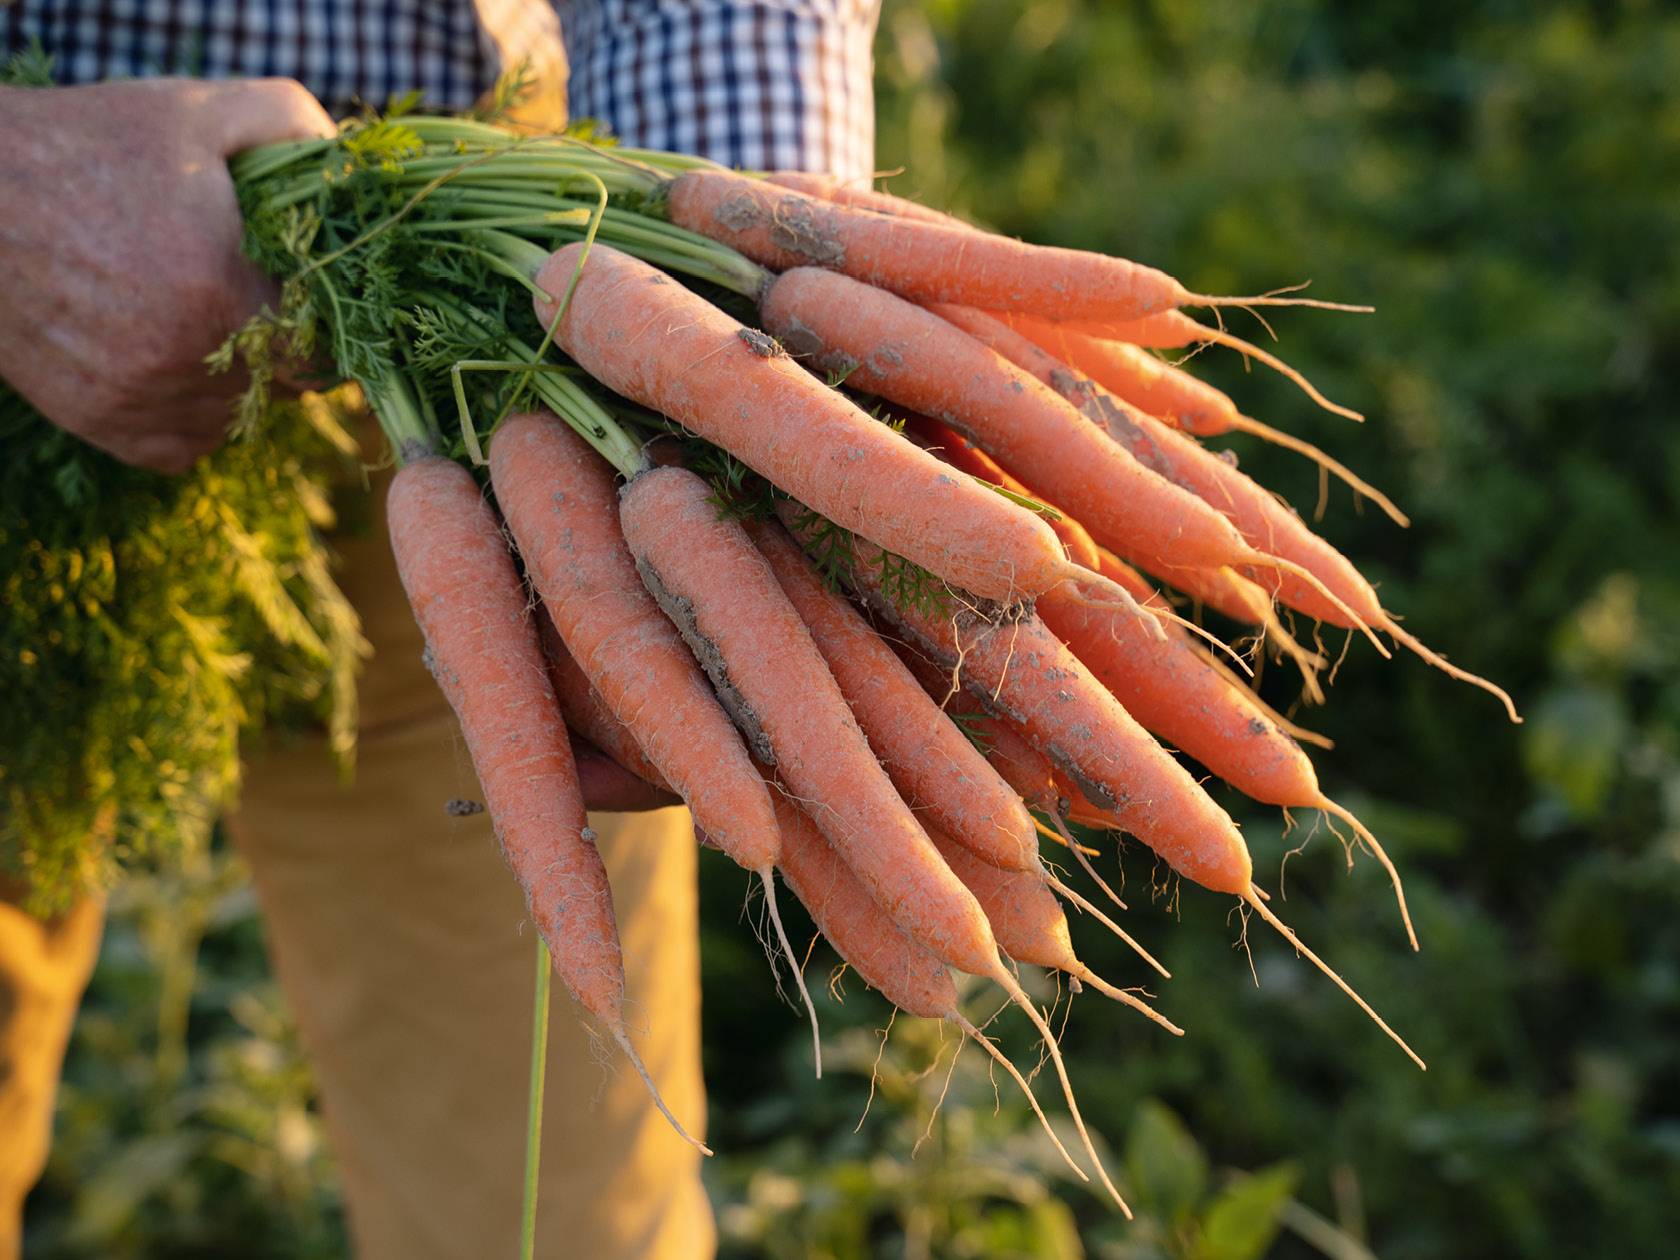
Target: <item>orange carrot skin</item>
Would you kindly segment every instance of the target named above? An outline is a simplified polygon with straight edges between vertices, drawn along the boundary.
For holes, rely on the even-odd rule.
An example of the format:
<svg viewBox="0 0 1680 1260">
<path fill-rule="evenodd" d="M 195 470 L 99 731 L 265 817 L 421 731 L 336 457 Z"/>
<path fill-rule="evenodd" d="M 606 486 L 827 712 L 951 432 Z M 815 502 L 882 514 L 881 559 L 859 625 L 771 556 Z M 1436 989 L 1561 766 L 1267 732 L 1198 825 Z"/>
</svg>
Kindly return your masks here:
<svg viewBox="0 0 1680 1260">
<path fill-rule="evenodd" d="M 1005 358 L 931 312 L 832 272 L 803 267 L 776 278 L 760 301 L 763 320 L 794 352 L 830 366 L 852 368 L 847 383 L 943 421 L 971 438 L 1009 470 L 1079 518 L 1097 540 L 1117 550 L 1174 567 L 1218 566 L 1251 555 L 1250 549 L 1218 511 L 1143 465 L 1049 386 L 1012 366 Z"/>
<path fill-rule="evenodd" d="M 881 768 L 807 629 L 739 523 L 719 517 L 707 483 L 679 466 L 644 471 L 621 495 L 621 521 L 644 581 L 682 630 L 762 760 L 774 763 L 779 780 L 810 810 L 819 828 L 889 916 L 945 963 L 976 974 L 993 975 L 999 966 L 995 941 L 974 899 L 945 865 Z"/>
<path fill-rule="evenodd" d="M 999 318 L 1062 362 L 1126 402 L 1198 436 L 1215 436 L 1232 431 L 1240 417 L 1240 411 L 1228 396 L 1179 367 L 1162 361 L 1135 344 L 1100 337 L 1075 327 L 1004 313 Z"/>
<path fill-rule="evenodd" d="M 1156 637 L 1140 627 L 1134 617 L 1076 603 L 1052 591 L 1036 603 L 1040 617 L 1143 727 L 1192 757 L 1252 798 L 1275 805 L 1308 805 L 1319 796 L 1315 774 L 1300 747 L 1272 723 L 1265 711 L 1218 671 L 1203 654 L 1181 636 Z"/>
<path fill-rule="evenodd" d="M 803 171 L 772 171 L 764 177 L 767 182 L 804 195 L 841 206 L 967 230 L 977 230 L 963 220 L 912 200 L 872 189 L 852 187 L 838 177 L 829 174 Z"/>
<path fill-rule="evenodd" d="M 984 452 L 944 424 L 925 416 L 914 415 L 907 418 L 905 432 L 920 444 L 953 466 L 1018 495 L 1045 501 Z M 1065 552 L 1073 562 L 1095 571 L 1098 567 L 1100 549 L 1088 531 L 1069 515 L 1058 510 L 1057 519 L 1046 518 L 1047 524 L 1062 542 Z"/>
<path fill-rule="evenodd" d="M 1370 625 L 1387 621 L 1373 589 L 1341 553 L 1305 526 L 1298 516 L 1232 464 L 1154 416 L 1127 406 L 1096 381 L 1081 379 L 1041 347 L 981 312 L 945 312 L 963 321 L 966 328 L 1064 398 L 1148 468 L 1197 497 L 1228 519 L 1250 546 L 1295 563 L 1315 574 Z M 1299 576 L 1275 571 L 1242 570 L 1285 603 L 1331 625 L 1350 626 L 1347 615 Z M 1221 568 L 1220 563 L 1184 568 Z M 1193 573 L 1184 579 L 1194 584 L 1198 579 Z M 1174 582 L 1176 571 L 1162 575 Z"/>
<path fill-rule="evenodd" d="M 1150 349 L 1180 348 L 1206 340 L 1210 330 L 1180 310 L 1160 312 L 1134 320 L 1109 322 L 1097 325 L 1083 325 L 1077 330 L 1088 335 Z"/>
<path fill-rule="evenodd" d="M 497 429 L 490 446 L 492 485 L 530 575 L 568 652 L 659 774 L 689 805 L 700 828 L 739 865 L 754 871 L 773 866 L 780 846 L 769 795 L 739 736 L 680 637 L 643 586 L 618 524 L 618 494 L 611 468 L 562 422 L 550 415 L 533 413 L 510 417 Z"/>
<path fill-rule="evenodd" d="M 757 472 L 827 517 L 965 588 L 999 600 L 1032 595 L 1062 579 L 1066 562 L 1052 532 L 1033 515 L 948 469 L 798 366 L 768 337 L 744 326 L 648 264 L 601 245 L 594 246 L 555 338 L 563 350 L 606 386 L 662 413 L 740 458 Z M 570 245 L 553 254 L 536 279 L 546 293 L 564 294 L 582 254 L 582 245 Z M 535 310 L 545 326 L 553 321 L 554 305 L 539 296 Z"/>
<path fill-rule="evenodd" d="M 809 631 L 874 752 L 908 804 L 932 818 L 988 863 L 1020 870 L 1038 870 L 1036 829 L 1023 803 L 967 739 L 937 707 L 904 664 L 852 605 L 826 586 L 797 545 L 778 524 L 766 521 L 748 525 L 748 532 Z"/>
<path fill-rule="evenodd" d="M 629 730 L 613 714 L 565 646 L 546 611 L 538 619 L 549 676 L 567 726 L 621 766 L 647 783 L 666 792 L 672 791 L 657 768 L 647 758 Z"/>
<path fill-rule="evenodd" d="M 1083 970 L 1077 959 L 1065 914 L 1042 876 L 1022 872 L 1004 871 L 980 861 L 938 830 L 929 830 L 930 838 L 983 908 L 1003 951 L 1018 962 L 1060 970 Z"/>
<path fill-rule="evenodd" d="M 388 523 L 400 577 L 426 642 L 428 664 L 457 716 L 506 860 L 526 893 L 529 910 L 565 984 L 586 1010 L 614 1030 L 621 1030 L 624 972 L 605 868 L 593 843 L 564 723 L 549 683 L 531 610 L 502 532 L 471 474 L 451 461 L 428 456 L 399 469 L 388 492 Z"/>
<path fill-rule="evenodd" d="M 914 941 L 885 913 L 799 807 L 777 795 L 776 808 L 783 839 L 780 869 L 787 884 L 805 907 L 824 937 L 867 984 L 881 992 L 893 1005 L 913 1015 L 939 1019 L 957 1008 L 958 996 L 949 971 L 939 959 Z"/>
<path fill-rule="evenodd" d="M 988 763 L 1029 808 L 1051 813 L 1063 813 L 1067 799 L 1058 789 L 1051 763 L 1010 721 L 985 712 L 961 685 L 953 686 L 953 673 L 941 669 L 908 644 L 898 642 L 892 647 L 931 699 L 978 738 Z"/>
<path fill-rule="evenodd" d="M 960 680 L 983 705 L 1018 724 L 1032 743 L 1075 781 L 1086 798 L 1121 817 L 1127 829 L 1188 879 L 1217 891 L 1245 893 L 1253 879 L 1248 850 L 1234 824 L 1179 763 L 1142 728 L 1030 609 L 1015 609 L 995 623 L 960 608 L 939 617 L 891 603 L 874 579 L 865 544 L 859 544 L 860 562 L 849 578 L 867 603 L 896 624 L 919 649 L 946 669 L 960 668 Z"/>
<path fill-rule="evenodd" d="M 1082 251 L 1031 245 L 972 229 L 847 208 L 726 172 L 688 171 L 668 185 L 669 220 L 728 245 L 777 272 L 805 266 L 827 267 L 917 302 L 955 302 L 986 309 L 1032 312 L 1050 320 L 1130 319 L 1181 304 L 1191 296 L 1166 273 L 1128 261 Z"/>
</svg>

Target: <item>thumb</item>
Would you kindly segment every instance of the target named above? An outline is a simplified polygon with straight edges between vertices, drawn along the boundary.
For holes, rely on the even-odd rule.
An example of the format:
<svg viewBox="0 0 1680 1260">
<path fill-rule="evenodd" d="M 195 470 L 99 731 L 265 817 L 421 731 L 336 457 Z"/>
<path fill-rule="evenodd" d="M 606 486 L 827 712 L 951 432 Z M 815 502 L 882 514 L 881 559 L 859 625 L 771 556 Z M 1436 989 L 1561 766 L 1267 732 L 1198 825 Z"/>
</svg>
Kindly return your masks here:
<svg viewBox="0 0 1680 1260">
<path fill-rule="evenodd" d="M 222 82 L 205 98 L 205 106 L 214 116 L 213 124 L 221 155 L 227 157 L 249 148 L 286 141 L 333 137 L 338 130 L 319 102 L 298 81 L 282 77 Z"/>
</svg>

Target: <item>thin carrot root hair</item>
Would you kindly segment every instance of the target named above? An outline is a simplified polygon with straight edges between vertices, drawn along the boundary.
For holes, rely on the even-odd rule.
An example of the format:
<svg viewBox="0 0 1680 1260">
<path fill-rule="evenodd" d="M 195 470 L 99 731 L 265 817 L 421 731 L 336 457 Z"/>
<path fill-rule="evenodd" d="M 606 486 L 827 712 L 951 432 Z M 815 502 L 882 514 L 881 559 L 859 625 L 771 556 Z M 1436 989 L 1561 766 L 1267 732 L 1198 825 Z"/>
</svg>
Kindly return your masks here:
<svg viewBox="0 0 1680 1260">
<path fill-rule="evenodd" d="M 1035 817 L 1034 822 L 1036 829 L 1040 835 L 1066 848 L 1083 848 L 1086 855 L 1095 855 L 1098 850 L 1084 846 L 1079 846 L 1063 831 L 1054 830 Z M 1116 902 L 1122 910 L 1130 908 L 1123 902 Z"/>
<path fill-rule="evenodd" d="M 1320 407 L 1329 412 L 1357 422 L 1363 422 L 1366 418 L 1362 413 L 1331 401 L 1318 390 L 1305 375 L 1265 349 L 1235 335 L 1223 327 L 1213 328 L 1197 325 L 1201 330 L 1197 335 L 1198 340 L 1227 347 L 1270 368 L 1292 382 Z"/>
<path fill-rule="evenodd" d="M 1390 614 L 1385 613 L 1381 628 L 1428 663 L 1450 676 L 1479 688 L 1498 698 L 1503 704 L 1512 723 L 1521 724 L 1523 719 L 1518 712 L 1509 693 L 1491 681 L 1455 665 L 1398 625 Z"/>
<path fill-rule="evenodd" d="M 1165 641 L 1166 633 L 1153 612 L 1143 607 L 1125 587 L 1105 575 L 1069 561 L 1063 583 L 1071 589 L 1070 600 L 1084 606 L 1104 608 L 1119 608 L 1142 620 L 1158 640 Z M 1098 598 L 1089 593 L 1086 588 L 1094 588 L 1104 594 L 1107 598 Z"/>
<path fill-rule="evenodd" d="M 1347 982 L 1315 953 L 1267 906 L 1264 894 L 1252 884 L 1240 899 L 1255 911 L 1264 921 L 1281 935 L 1341 990 L 1392 1040 L 1404 1051 L 1421 1070 L 1427 1071 L 1427 1064 Z"/>
<path fill-rule="evenodd" d="M 701 1154 L 709 1157 L 715 1153 L 704 1143 L 690 1135 L 670 1110 L 639 1056 L 633 1047 L 625 1029 L 619 1027 L 611 1030 L 615 1040 L 643 1081 L 656 1107 L 676 1132 L 682 1138 Z"/>
<path fill-rule="evenodd" d="M 1325 704 L 1325 695 L 1318 675 L 1328 665 L 1324 657 L 1299 643 L 1284 625 L 1273 607 L 1269 608 L 1261 627 L 1265 642 L 1277 649 L 1281 654 L 1295 665 L 1302 679 L 1304 693 L 1309 703 L 1320 705 Z"/>
<path fill-rule="evenodd" d="M 1272 568 L 1295 577 L 1311 586 L 1349 620 L 1372 644 L 1382 658 L 1391 659 L 1392 653 L 1377 637 L 1374 630 L 1342 599 L 1338 596 L 1314 573 L 1293 561 L 1256 550 L 1255 557 L 1242 562 L 1259 567 Z"/>
<path fill-rule="evenodd" d="M 1393 887 L 1398 907 L 1411 948 L 1417 953 L 1420 946 L 1409 911 L 1400 874 L 1383 847 L 1373 834 L 1350 810 L 1322 794 L 1316 804 L 1317 808 L 1341 820 L 1353 829 L 1363 845 L 1388 873 Z"/>
<path fill-rule="evenodd" d="M 1055 1035 L 1034 1004 L 1000 960 L 994 971 L 988 978 L 999 984 L 1014 1003 L 1023 1010 L 1038 1032 L 1061 1084 L 1065 1100 L 1085 1151 L 1091 1160 L 1100 1180 L 1126 1219 L 1133 1219 L 1133 1213 L 1107 1173 L 1083 1120 Z"/>
<path fill-rule="evenodd" d="M 1051 814 L 1053 824 L 1059 832 L 1082 869 L 1114 904 L 1124 910 L 1127 906 L 1095 869 L 1089 858 L 1067 829 L 1064 821 L 1057 815 Z"/>
<path fill-rule="evenodd" d="M 757 871 L 764 888 L 767 909 L 776 937 L 792 971 L 794 981 L 808 1015 L 812 1033 L 815 1077 L 820 1080 L 822 1076 L 822 1057 L 819 1025 L 813 1002 L 807 988 L 799 958 L 795 953 L 787 936 L 778 908 L 772 870 L 768 867 Z"/>
<path fill-rule="evenodd" d="M 1302 439 L 1247 416 L 1238 416 L 1233 423 L 1233 429 L 1254 435 L 1268 442 L 1301 454 L 1314 461 L 1322 471 L 1333 474 L 1360 495 L 1369 499 L 1380 507 L 1395 523 L 1404 528 L 1410 526 L 1410 519 L 1388 496 L 1316 446 Z"/>
<path fill-rule="evenodd" d="M 1373 313 L 1375 309 L 1372 305 L 1339 303 L 1290 295 L 1297 293 L 1310 285 L 1310 280 L 1272 290 L 1262 294 L 1250 296 L 1229 296 L 1189 294 L 1180 301 L 1180 305 L 1203 306 L 1212 308 L 1229 307 L 1300 307 L 1350 313 Z"/>
<path fill-rule="evenodd" d="M 1009 1075 L 1027 1099 L 1042 1128 L 1067 1165 L 1082 1181 L 1089 1182 L 1089 1175 L 1073 1158 L 1054 1131 L 1025 1078 L 1014 1065 L 983 1032 L 959 1012 L 953 1011 L 949 1017 L 961 1031 L 988 1053 Z"/>
<path fill-rule="evenodd" d="M 1170 973 L 1159 961 L 1116 922 L 1088 899 L 1056 877 L 1045 872 L 1047 886 L 1082 912 L 1089 914 L 1135 952 L 1145 963 L 1165 979 L 1171 979 Z"/>
<path fill-rule="evenodd" d="M 1070 973 L 1074 985 L 1081 983 L 1087 984 L 1104 996 L 1136 1010 L 1175 1036 L 1184 1036 L 1184 1030 L 1129 991 L 1117 987 L 1086 967 L 1079 971 Z"/>
</svg>

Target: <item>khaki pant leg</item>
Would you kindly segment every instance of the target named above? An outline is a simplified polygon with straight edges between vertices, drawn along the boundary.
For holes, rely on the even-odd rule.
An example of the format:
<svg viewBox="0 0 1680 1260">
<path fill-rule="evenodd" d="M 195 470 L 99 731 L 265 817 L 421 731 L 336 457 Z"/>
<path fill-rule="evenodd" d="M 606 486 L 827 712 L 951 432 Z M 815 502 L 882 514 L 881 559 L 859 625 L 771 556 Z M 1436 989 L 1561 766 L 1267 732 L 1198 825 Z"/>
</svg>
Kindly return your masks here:
<svg viewBox="0 0 1680 1260">
<path fill-rule="evenodd" d="M 50 1143 L 54 1103 L 62 1063 L 75 1014 L 97 958 L 105 908 L 102 899 L 84 899 L 59 918 L 43 921 L 27 913 L 10 898 L 13 890 L 0 888 L 0 1260 L 12 1260 L 20 1254 L 22 1203 L 45 1166 Z"/>
<path fill-rule="evenodd" d="M 449 818 L 443 804 L 455 796 L 482 800 L 451 714 L 420 662 L 421 642 L 396 580 L 381 521 L 368 538 L 347 548 L 344 581 L 377 651 L 363 687 L 364 731 L 354 788 L 340 787 L 318 743 L 282 750 L 254 761 L 232 833 L 251 865 L 267 924 L 269 947 L 317 1073 L 332 1144 L 341 1166 L 352 1235 L 361 1260 L 420 1260 L 514 1254 L 520 1202 L 536 938 L 485 817 Z M 583 1260 L 696 1260 L 713 1254 L 714 1226 L 693 1153 L 654 1110 L 640 1080 L 611 1045 L 593 1040 L 561 985 L 557 985 L 550 1035 L 539 1217 L 538 1255 Z M 592 817 L 612 885 L 627 970 L 627 1014 L 638 1049 L 669 1105 L 693 1134 L 704 1131 L 704 1089 L 700 1070 L 697 853 L 686 810 Z"/>
</svg>

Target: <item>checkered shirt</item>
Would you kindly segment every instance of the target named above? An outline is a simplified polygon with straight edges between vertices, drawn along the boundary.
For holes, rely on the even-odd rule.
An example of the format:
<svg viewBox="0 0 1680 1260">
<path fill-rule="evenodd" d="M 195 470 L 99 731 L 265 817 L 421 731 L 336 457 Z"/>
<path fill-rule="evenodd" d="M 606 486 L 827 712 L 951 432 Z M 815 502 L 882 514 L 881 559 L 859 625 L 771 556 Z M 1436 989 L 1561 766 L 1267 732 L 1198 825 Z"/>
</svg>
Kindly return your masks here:
<svg viewBox="0 0 1680 1260">
<path fill-rule="evenodd" d="M 880 0 L 558 0 L 536 0 L 0 0 L 0 48 L 7 56 L 37 43 L 52 57 L 56 81 L 68 84 L 114 78 L 172 74 L 214 78 L 275 75 L 297 78 L 336 116 L 417 89 L 432 109 L 466 109 L 487 90 L 505 66 L 527 61 L 537 75 L 557 79 L 571 61 L 570 116 L 598 118 L 629 143 L 703 154 L 731 165 L 826 170 L 859 176 L 871 171 L 874 126 L 870 50 Z"/>
<path fill-rule="evenodd" d="M 728 165 L 756 169 L 816 169 L 865 178 L 873 171 L 874 123 L 871 50 L 880 0 L 561 0 L 562 28 L 571 69 L 568 99 L 571 116 L 599 118 L 629 144 L 707 155 Z"/>
</svg>

